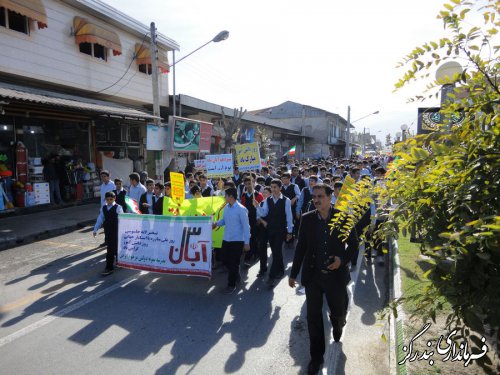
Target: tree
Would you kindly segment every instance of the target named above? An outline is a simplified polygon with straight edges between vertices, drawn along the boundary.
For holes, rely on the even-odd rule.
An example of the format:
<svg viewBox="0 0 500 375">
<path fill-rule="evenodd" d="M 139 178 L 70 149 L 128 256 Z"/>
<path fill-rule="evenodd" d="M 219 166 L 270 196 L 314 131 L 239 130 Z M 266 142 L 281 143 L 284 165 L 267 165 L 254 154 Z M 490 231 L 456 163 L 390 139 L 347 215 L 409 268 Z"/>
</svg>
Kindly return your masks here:
<svg viewBox="0 0 500 375">
<path fill-rule="evenodd" d="M 414 48 L 399 65 L 407 70 L 396 84 L 396 90 L 420 79 L 427 79 L 438 65 L 448 60 L 458 60 L 465 68 L 463 72 L 447 79 L 430 83 L 425 93 L 416 96 L 410 101 L 420 101 L 437 96 L 443 84 L 453 84 L 455 88 L 442 103 L 441 112 L 446 121 L 430 134 L 412 137 L 394 146 L 396 160 L 391 166 L 385 191 L 376 191 L 382 201 L 392 199 L 397 205 L 381 231 L 395 236 L 399 225 L 404 235 L 408 228 L 416 228 L 416 233 L 421 242 L 421 251 L 431 259 L 430 269 L 426 273 L 427 282 L 422 287 L 421 293 L 413 298 L 418 314 L 425 319 L 431 318 L 435 321 L 436 315 L 449 303 L 452 312 L 447 319 L 447 329 L 456 328 L 473 343 L 473 352 L 480 352 L 483 344 L 477 334 L 486 334 L 494 341 L 493 348 L 497 347 L 500 336 L 500 120 L 499 112 L 500 96 L 499 86 L 500 72 L 499 45 L 493 45 L 499 24 L 500 2 L 493 0 L 470 2 L 463 0 L 451 0 L 438 15 L 450 35 Z M 361 186 L 351 190 L 348 206 L 353 213 L 342 230 L 349 232 L 357 219 L 356 212 L 359 205 L 366 203 Z M 487 373 L 498 373 L 500 367 L 494 369 L 489 355 L 477 361 Z M 483 26 L 477 26 L 469 18 L 470 14 L 481 15 Z M 463 121 L 457 123 L 454 119 L 461 117 Z"/>
<path fill-rule="evenodd" d="M 391 134 L 387 134 L 386 136 L 386 140 L 385 145 L 386 146 L 388 147 L 392 145 L 392 143 Z"/>
<path fill-rule="evenodd" d="M 256 139 L 259 143 L 260 149 L 259 148 L 261 159 L 263 159 L 263 161 L 266 157 L 270 156 L 271 146 L 271 141 L 272 131 L 265 127 L 260 125 L 256 127 L 255 137 Z"/>
<path fill-rule="evenodd" d="M 225 108 L 221 107 L 221 118 L 222 116 L 221 125 L 223 126 L 225 133 L 225 142 L 224 153 L 230 153 L 231 151 L 232 145 L 236 137 L 240 130 L 241 124 L 241 120 L 247 111 L 245 111 L 241 106 L 239 110 L 235 108 L 232 117 L 228 119 L 224 113 L 224 109 Z"/>
<path fill-rule="evenodd" d="M 493 0 L 472 3 L 464 0 L 451 0 L 438 15 L 451 35 L 415 48 L 400 65 L 408 70 L 396 85 L 397 89 L 419 79 L 426 79 L 439 63 L 454 59 L 465 66 L 464 72 L 446 80 L 435 81 L 428 85 L 426 95 L 417 95 L 411 100 L 420 101 L 438 95 L 440 85 L 452 83 L 456 87 L 442 105 L 441 112 L 445 118 L 444 124 L 431 134 L 414 137 L 396 146 L 396 155 L 399 159 L 394 167 L 391 181 L 388 185 L 389 196 L 398 199 L 398 208 L 391 214 L 393 222 L 401 222 L 404 228 L 415 227 L 422 241 L 421 248 L 423 253 L 432 258 L 432 268 L 426 273 L 429 281 L 415 301 L 419 314 L 435 319 L 436 313 L 443 308 L 443 300 L 451 304 L 453 312 L 447 318 L 448 327 L 458 327 L 479 349 L 482 345 L 479 337 L 471 332 L 488 333 L 497 343 L 500 336 L 500 144 L 500 119 L 498 112 L 500 103 L 498 45 L 493 45 L 499 24 L 497 19 L 500 9 L 500 2 Z M 478 363 L 488 372 L 496 372 L 487 356 Z M 480 14 L 484 23 L 481 27 L 473 25 L 473 20 L 468 20 L 469 14 Z M 459 114 L 465 119 L 458 124 L 453 121 Z"/>
</svg>

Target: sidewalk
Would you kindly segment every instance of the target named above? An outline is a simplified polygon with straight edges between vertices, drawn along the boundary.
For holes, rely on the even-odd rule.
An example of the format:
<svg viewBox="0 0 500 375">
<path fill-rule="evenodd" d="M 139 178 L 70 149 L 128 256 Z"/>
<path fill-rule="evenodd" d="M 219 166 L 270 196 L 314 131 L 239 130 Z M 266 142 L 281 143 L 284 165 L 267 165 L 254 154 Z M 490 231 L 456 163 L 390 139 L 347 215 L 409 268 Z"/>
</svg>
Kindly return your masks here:
<svg viewBox="0 0 500 375">
<path fill-rule="evenodd" d="M 11 216 L 0 218 L 0 250 L 3 250 L 45 238 L 56 236 L 94 223 L 97 218 L 99 209 L 99 203 L 92 203 L 81 205 L 58 209 L 48 210 L 41 212 L 23 215 Z"/>
</svg>

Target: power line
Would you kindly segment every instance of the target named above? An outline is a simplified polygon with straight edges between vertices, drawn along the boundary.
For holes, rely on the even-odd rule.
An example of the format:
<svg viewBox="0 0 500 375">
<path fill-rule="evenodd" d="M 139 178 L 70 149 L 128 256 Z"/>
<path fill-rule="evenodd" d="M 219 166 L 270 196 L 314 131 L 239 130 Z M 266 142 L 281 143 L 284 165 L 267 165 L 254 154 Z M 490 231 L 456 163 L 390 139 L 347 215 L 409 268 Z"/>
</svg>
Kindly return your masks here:
<svg viewBox="0 0 500 375">
<path fill-rule="evenodd" d="M 100 93 L 116 85 L 117 84 L 125 77 L 129 70 L 133 62 L 136 58 L 137 56 L 134 50 L 134 53 L 130 62 L 124 74 L 115 82 L 111 85 L 103 89 L 96 92 L 96 93 Z M 148 31 L 144 36 L 141 43 L 141 49 L 144 44 L 146 38 L 149 33 Z M 130 80 L 126 83 L 128 84 L 130 81 Z"/>
</svg>

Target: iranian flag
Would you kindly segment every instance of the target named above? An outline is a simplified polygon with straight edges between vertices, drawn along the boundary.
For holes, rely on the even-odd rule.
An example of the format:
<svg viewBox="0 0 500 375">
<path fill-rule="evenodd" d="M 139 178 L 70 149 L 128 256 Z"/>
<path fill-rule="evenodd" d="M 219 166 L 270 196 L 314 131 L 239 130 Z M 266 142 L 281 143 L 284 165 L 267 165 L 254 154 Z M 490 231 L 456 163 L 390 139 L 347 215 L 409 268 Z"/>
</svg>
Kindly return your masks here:
<svg viewBox="0 0 500 375">
<path fill-rule="evenodd" d="M 292 148 L 286 152 L 285 155 L 291 155 L 289 156 L 295 155 L 296 150 L 296 146 L 292 146 L 294 147 L 290 147 Z"/>
<path fill-rule="evenodd" d="M 128 196 L 125 196 L 125 203 L 127 207 L 127 212 L 131 213 L 140 214 L 141 214 L 137 201 L 133 199 Z"/>
</svg>

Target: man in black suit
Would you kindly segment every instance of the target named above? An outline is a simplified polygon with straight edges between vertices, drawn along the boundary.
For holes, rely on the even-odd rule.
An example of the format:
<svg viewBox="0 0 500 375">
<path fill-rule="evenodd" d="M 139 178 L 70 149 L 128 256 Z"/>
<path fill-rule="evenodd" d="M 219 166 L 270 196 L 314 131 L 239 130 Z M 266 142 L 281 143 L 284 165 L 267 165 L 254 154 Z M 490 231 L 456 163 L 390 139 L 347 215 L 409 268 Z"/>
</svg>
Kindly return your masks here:
<svg viewBox="0 0 500 375">
<path fill-rule="evenodd" d="M 325 294 L 330 311 L 330 317 L 333 327 L 333 336 L 336 343 L 340 340 L 346 316 L 348 302 L 347 285 L 350 280 L 350 275 L 347 266 L 349 259 L 349 250 L 359 245 L 355 229 L 350 232 L 347 241 L 348 247 L 346 251 L 345 242 L 341 239 L 338 225 L 331 231 L 329 225 L 334 215 L 338 212 L 331 203 L 332 190 L 330 186 L 321 183 L 313 187 L 312 199 L 316 209 L 303 215 L 289 281 L 290 287 L 295 287 L 297 276 L 302 266 L 302 274 L 301 283 L 305 286 L 307 309 L 307 318 L 310 341 L 310 350 L 311 360 L 308 367 L 308 374 L 316 374 L 322 367 L 325 350 L 325 340 L 322 309 L 323 299 Z"/>
</svg>

